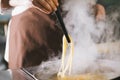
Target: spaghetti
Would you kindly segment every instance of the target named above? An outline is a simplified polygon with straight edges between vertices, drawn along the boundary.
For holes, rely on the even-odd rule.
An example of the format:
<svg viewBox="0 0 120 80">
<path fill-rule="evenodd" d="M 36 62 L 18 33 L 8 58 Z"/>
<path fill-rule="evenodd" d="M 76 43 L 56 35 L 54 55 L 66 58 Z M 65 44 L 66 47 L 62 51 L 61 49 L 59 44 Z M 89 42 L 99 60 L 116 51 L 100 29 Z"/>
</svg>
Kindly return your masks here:
<svg viewBox="0 0 120 80">
<path fill-rule="evenodd" d="M 73 57 L 74 47 L 72 39 L 70 38 L 71 39 L 71 43 L 67 43 L 66 37 L 64 35 L 63 38 L 63 44 L 62 53 L 62 57 L 61 66 L 58 73 L 58 77 L 65 77 L 65 76 L 68 70 L 68 74 L 70 75 L 71 73 L 72 63 Z M 70 49 L 70 53 L 66 64 L 65 66 L 65 60 L 66 54 L 68 48 Z"/>
</svg>

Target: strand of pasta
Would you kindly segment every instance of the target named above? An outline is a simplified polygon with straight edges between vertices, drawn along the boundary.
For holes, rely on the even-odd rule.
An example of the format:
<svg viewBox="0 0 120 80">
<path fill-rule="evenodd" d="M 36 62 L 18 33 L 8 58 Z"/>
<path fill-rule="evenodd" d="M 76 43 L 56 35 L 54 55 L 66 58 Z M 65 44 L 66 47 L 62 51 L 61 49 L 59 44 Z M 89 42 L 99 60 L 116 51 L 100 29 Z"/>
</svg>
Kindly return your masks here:
<svg viewBox="0 0 120 80">
<path fill-rule="evenodd" d="M 65 77 L 65 76 L 68 70 L 68 73 L 70 76 L 72 67 L 73 56 L 74 48 L 72 39 L 70 38 L 71 39 L 71 43 L 67 43 L 66 37 L 64 35 L 63 38 L 63 44 L 62 53 L 62 57 L 61 66 L 58 73 L 58 77 Z M 66 53 L 68 48 L 70 48 L 70 53 L 68 57 L 68 59 L 66 64 L 65 66 L 65 61 Z"/>
</svg>

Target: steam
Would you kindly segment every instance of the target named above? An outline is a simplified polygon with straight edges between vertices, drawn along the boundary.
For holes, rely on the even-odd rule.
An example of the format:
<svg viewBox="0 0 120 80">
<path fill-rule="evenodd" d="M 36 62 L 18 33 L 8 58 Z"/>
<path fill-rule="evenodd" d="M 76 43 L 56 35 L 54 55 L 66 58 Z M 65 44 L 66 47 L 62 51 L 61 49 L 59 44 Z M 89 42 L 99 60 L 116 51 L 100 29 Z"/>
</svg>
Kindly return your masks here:
<svg viewBox="0 0 120 80">
<path fill-rule="evenodd" d="M 107 13 L 109 14 L 105 21 L 102 21 L 96 22 L 95 19 L 92 7 L 92 5 L 95 5 L 96 1 L 94 0 L 77 0 L 75 1 L 71 0 L 67 1 L 67 0 L 65 1 L 65 5 L 63 5 L 63 10 L 68 12 L 65 18 L 64 19 L 67 28 L 69 32 L 72 37 L 75 44 L 75 48 L 73 66 L 73 74 L 77 74 L 79 73 L 83 74 L 88 72 L 89 73 L 100 73 L 104 74 L 108 77 L 112 76 L 116 76 L 117 73 L 118 77 L 120 73 L 120 69 L 117 67 L 120 67 L 120 52 L 119 54 L 120 49 L 118 46 L 120 46 L 118 41 L 120 37 L 119 36 L 120 29 L 118 23 L 119 25 L 118 16 L 119 18 L 119 14 L 117 11 L 113 13 Z M 109 51 L 105 51 L 107 52 L 101 50 L 99 53 L 98 50 L 102 48 Z M 116 45 L 117 47 L 112 47 Z M 107 47 L 104 47 L 105 46 Z M 107 69 L 109 70 L 106 70 Z"/>
<path fill-rule="evenodd" d="M 100 55 L 97 52 L 97 50 L 95 46 L 95 44 L 91 36 L 92 32 L 94 35 L 97 31 L 96 30 L 96 26 L 94 17 L 92 13 L 93 10 L 91 9 L 93 4 L 95 4 L 95 0 L 75 0 L 77 1 L 70 0 L 68 1 L 66 0 L 64 5 L 63 6 L 64 11 L 68 11 L 66 17 L 65 16 L 64 20 L 66 24 L 66 26 L 69 32 L 73 39 L 75 47 L 73 48 L 75 49 L 74 52 L 73 69 L 73 73 L 77 74 L 80 73 L 85 73 L 87 68 L 88 68 L 95 63 L 97 58 Z M 100 33 L 96 33 L 99 35 L 100 35 Z"/>
<path fill-rule="evenodd" d="M 119 45 L 120 47 L 120 40 L 119 42 L 120 36 L 120 28 L 118 24 L 119 24 L 119 14 L 117 11 L 113 13 L 109 11 L 108 10 L 108 15 L 105 21 L 102 21 L 96 22 L 94 14 L 94 10 L 91 6 L 96 4 L 96 0 L 65 0 L 63 7 L 62 7 L 64 12 L 67 12 L 64 18 L 64 21 L 66 25 L 68 31 L 70 35 L 71 35 L 74 42 L 74 56 L 72 72 L 73 75 L 84 74 L 88 73 L 92 73 L 96 74 L 96 73 L 105 75 L 107 77 L 110 79 L 111 78 L 116 77 L 120 75 L 120 68 L 119 70 L 120 64 L 120 50 Z M 40 67 L 36 70 L 39 74 L 40 73 L 44 72 L 45 68 L 48 67 L 54 66 L 54 70 L 52 71 L 53 68 L 50 69 L 50 73 L 46 73 L 49 75 L 52 74 L 51 72 L 57 73 L 60 62 L 60 60 L 56 59 L 55 60 L 51 60 L 47 62 L 43 62 Z M 111 10 L 110 8 L 109 10 Z"/>
</svg>

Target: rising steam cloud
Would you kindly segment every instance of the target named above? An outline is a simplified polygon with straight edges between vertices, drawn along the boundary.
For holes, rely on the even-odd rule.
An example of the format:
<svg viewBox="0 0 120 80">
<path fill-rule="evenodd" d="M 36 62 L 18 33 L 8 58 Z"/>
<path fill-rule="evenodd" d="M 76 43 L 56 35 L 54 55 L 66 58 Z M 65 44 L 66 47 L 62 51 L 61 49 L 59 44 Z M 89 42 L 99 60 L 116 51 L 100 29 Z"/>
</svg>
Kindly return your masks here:
<svg viewBox="0 0 120 80">
<path fill-rule="evenodd" d="M 120 52 L 119 54 L 120 49 L 118 46 L 120 45 L 119 41 L 119 25 L 116 24 L 119 24 L 118 17 L 119 16 L 117 11 L 108 13 L 109 14 L 105 21 L 101 21 L 97 22 L 95 20 L 94 14 L 95 14 L 93 9 L 92 8 L 93 4 L 94 6 L 96 2 L 95 0 L 75 0 L 77 1 L 71 0 L 66 0 L 64 5 L 63 6 L 64 11 L 67 11 L 67 14 L 65 18 L 64 19 L 67 28 L 74 41 L 75 45 L 74 59 L 73 64 L 73 73 L 87 73 L 85 72 L 92 73 L 100 73 L 104 74 L 108 76 L 112 76 L 119 75 L 120 73 L 120 69 L 117 67 L 120 67 Z M 116 45 L 117 47 L 112 47 Z M 99 49 L 102 49 L 100 52 Z M 116 23 L 117 21 L 118 23 Z M 106 70 L 107 69 L 109 70 Z"/>
<path fill-rule="evenodd" d="M 66 17 L 64 19 L 66 26 L 69 32 L 73 39 L 75 47 L 74 53 L 73 68 L 74 73 L 84 73 L 87 68 L 92 64 L 94 64 L 94 60 L 95 62 L 97 57 L 98 56 L 95 45 L 91 37 L 91 33 L 94 31 L 96 24 L 95 26 L 95 21 L 93 20 L 95 20 L 91 12 L 92 12 L 92 5 L 96 4 L 95 3 L 95 0 L 75 0 L 77 1 L 70 0 L 68 1 L 66 0 L 64 5 L 63 6 L 64 11 L 68 11 Z M 77 66 L 74 66 L 75 65 Z"/>
<path fill-rule="evenodd" d="M 120 36 L 120 31 L 117 31 L 117 29 L 120 29 L 118 23 L 119 25 L 119 15 L 117 11 L 115 13 L 113 12 L 108 13 L 108 16 L 107 16 L 105 21 L 102 21 L 96 22 L 95 17 L 94 9 L 91 7 L 96 4 L 96 0 L 65 0 L 65 1 L 62 7 L 63 9 L 63 11 L 67 12 L 65 15 L 64 20 L 65 24 L 70 35 L 71 35 L 74 42 L 74 56 L 72 74 L 74 75 L 79 74 L 92 73 L 96 74 L 94 73 L 102 74 L 108 77 L 108 78 L 112 78 L 120 75 L 120 68 L 119 70 L 120 64 L 120 50 L 119 45 L 120 47 L 120 40 L 119 42 Z M 44 72 L 44 68 L 47 66 L 49 70 L 49 72 L 52 72 L 57 73 L 59 66 L 60 62 L 58 59 L 54 59 L 56 60 L 49 61 L 42 64 L 36 71 L 39 72 Z M 53 68 L 51 68 L 54 64 L 54 70 Z M 46 73 L 49 75 L 52 73 Z M 55 69 L 56 68 L 56 71 Z"/>
</svg>

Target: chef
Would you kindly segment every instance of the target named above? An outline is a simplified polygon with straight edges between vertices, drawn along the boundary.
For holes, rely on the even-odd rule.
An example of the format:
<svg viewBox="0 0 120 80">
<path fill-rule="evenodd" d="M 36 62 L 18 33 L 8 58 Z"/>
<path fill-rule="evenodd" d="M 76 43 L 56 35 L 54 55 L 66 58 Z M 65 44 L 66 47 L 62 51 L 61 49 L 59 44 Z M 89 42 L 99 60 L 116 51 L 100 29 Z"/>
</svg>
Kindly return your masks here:
<svg viewBox="0 0 120 80">
<path fill-rule="evenodd" d="M 57 0 L 33 0 L 35 1 L 27 0 L 10 0 L 9 2 L 11 6 L 15 7 L 14 8 L 12 12 L 12 17 L 10 21 L 8 32 L 7 42 L 6 49 L 5 57 L 9 64 L 9 68 L 12 69 L 16 69 L 24 67 L 28 67 L 35 66 L 39 65 L 42 61 L 45 61 L 51 57 L 56 56 L 58 55 L 61 50 L 62 37 L 62 33 L 58 26 L 52 18 L 51 12 L 57 10 L 58 2 Z M 42 4 L 47 3 L 45 6 Z M 42 11 L 43 8 L 46 11 Z M 48 15 L 49 14 L 51 15 Z"/>
</svg>

